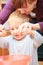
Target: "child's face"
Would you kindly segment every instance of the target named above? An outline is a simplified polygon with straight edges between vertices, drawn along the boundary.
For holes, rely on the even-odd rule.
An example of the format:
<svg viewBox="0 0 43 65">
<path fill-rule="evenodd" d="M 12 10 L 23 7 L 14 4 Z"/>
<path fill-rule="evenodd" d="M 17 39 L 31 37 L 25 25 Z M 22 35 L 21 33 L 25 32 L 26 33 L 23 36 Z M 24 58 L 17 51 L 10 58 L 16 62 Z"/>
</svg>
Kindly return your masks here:
<svg viewBox="0 0 43 65">
<path fill-rule="evenodd" d="M 23 23 L 21 22 L 15 22 L 14 25 L 14 27 L 11 31 L 11 35 L 12 35 L 14 39 L 18 40 L 18 41 L 24 38 L 25 37 L 25 33 L 24 32 L 20 32 L 19 26 Z"/>
<path fill-rule="evenodd" d="M 15 30 L 11 31 L 11 33 L 14 39 L 18 40 L 18 41 L 23 39 L 25 37 L 25 33 L 21 32 L 18 31 L 18 30 Z"/>
</svg>

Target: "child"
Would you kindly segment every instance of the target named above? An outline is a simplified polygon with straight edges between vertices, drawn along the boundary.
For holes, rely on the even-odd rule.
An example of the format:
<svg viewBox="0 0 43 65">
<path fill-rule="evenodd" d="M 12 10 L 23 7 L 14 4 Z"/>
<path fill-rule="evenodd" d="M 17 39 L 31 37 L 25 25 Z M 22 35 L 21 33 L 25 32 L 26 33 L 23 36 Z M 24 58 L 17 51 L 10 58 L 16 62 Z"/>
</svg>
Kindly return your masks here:
<svg viewBox="0 0 43 65">
<path fill-rule="evenodd" d="M 7 2 L 5 6 L 1 12 L 0 13 L 0 29 L 1 33 L 3 33 L 3 27 L 2 29 L 3 25 L 1 25 L 2 24 L 6 23 L 5 22 L 8 18 L 11 13 L 17 9 L 18 9 L 18 12 L 20 10 L 22 14 L 27 14 L 25 13 L 31 14 L 29 13 L 33 10 L 35 3 L 36 5 L 36 0 L 7 0 Z M 7 12 L 7 13 L 6 14 L 6 12 Z M 5 14 L 4 15 L 4 13 L 5 13 Z"/>
<path fill-rule="evenodd" d="M 0 38 L 0 43 L 2 43 L 6 45 L 6 44 L 9 44 L 9 48 L 8 48 L 9 49 L 9 53 L 10 55 L 28 55 L 32 57 L 30 62 L 30 65 L 38 65 L 38 58 L 37 58 L 37 48 L 40 46 L 43 41 L 43 37 L 38 32 L 34 31 L 34 38 L 31 38 L 28 34 L 27 32 L 28 32 L 27 29 L 29 28 L 27 27 L 27 29 L 26 28 L 23 28 L 23 31 L 21 32 L 19 27 L 23 23 L 26 23 L 27 24 L 28 23 L 28 20 L 29 20 L 27 16 L 24 15 L 22 15 L 20 13 L 17 13 L 17 12 L 16 13 L 15 12 L 10 15 L 10 17 L 9 17 L 8 22 L 9 24 L 11 24 L 12 27 L 11 21 L 13 23 L 13 26 L 15 25 L 14 29 L 13 27 L 12 28 L 10 27 L 10 32 L 11 32 L 11 35 L 7 36 L 7 37 L 2 37 Z M 37 46 L 34 45 L 37 44 Z M 30 31 L 30 30 L 29 30 Z"/>
</svg>

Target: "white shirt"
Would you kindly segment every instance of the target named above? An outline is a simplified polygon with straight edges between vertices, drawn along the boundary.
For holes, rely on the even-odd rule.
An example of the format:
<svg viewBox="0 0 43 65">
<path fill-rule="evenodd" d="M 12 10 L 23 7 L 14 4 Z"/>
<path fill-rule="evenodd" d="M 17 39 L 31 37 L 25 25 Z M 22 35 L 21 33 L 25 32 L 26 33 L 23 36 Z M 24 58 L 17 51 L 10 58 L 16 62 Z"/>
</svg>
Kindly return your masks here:
<svg viewBox="0 0 43 65">
<path fill-rule="evenodd" d="M 38 42 L 38 46 L 40 46 L 43 41 L 42 40 L 43 38 L 38 32 L 35 31 L 34 33 L 36 34 L 34 35 L 34 39 L 31 39 L 30 36 L 28 35 L 25 38 L 19 41 L 16 40 L 14 39 L 13 39 L 13 37 L 10 35 L 11 36 L 3 37 L 3 38 L 0 38 L 0 41 L 4 44 L 5 44 L 5 47 L 6 45 L 9 44 L 9 53 L 10 55 L 15 55 L 16 53 L 17 55 L 30 55 L 32 57 L 32 59 L 31 58 L 30 65 L 38 65 L 38 57 L 37 57 L 37 47 L 35 47 L 33 45 L 36 44 L 36 42 Z M 35 40 L 35 41 L 34 41 Z M 40 42 L 39 41 L 40 41 Z M 40 43 L 40 44 L 39 44 Z"/>
</svg>

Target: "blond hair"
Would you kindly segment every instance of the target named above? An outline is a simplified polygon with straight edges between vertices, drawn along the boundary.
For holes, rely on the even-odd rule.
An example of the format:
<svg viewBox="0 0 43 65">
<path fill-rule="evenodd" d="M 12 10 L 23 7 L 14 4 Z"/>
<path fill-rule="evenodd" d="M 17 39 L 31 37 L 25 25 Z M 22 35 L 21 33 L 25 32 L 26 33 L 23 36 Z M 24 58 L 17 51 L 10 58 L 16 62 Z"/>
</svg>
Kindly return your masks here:
<svg viewBox="0 0 43 65">
<path fill-rule="evenodd" d="M 17 11 L 15 11 L 9 16 L 8 23 L 11 25 L 9 26 L 14 26 L 15 21 L 16 22 L 20 24 L 20 23 L 29 22 L 29 17 L 26 15 L 24 15 Z"/>
</svg>

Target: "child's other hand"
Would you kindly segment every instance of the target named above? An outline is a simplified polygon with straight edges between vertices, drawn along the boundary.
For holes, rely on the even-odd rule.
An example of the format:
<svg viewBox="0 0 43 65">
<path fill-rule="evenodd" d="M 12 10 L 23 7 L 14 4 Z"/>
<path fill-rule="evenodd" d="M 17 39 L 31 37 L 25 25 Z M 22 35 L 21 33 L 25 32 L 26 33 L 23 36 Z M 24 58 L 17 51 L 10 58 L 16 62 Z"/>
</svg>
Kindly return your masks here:
<svg viewBox="0 0 43 65">
<path fill-rule="evenodd" d="M 28 27 L 31 31 L 31 28 L 30 23 L 26 22 L 22 24 L 19 26 L 19 31 L 21 32 L 22 31 L 26 32 L 26 31 Z"/>
<path fill-rule="evenodd" d="M 6 31 L 2 30 L 0 33 L 0 37 L 2 37 L 6 36 Z"/>
<path fill-rule="evenodd" d="M 19 26 L 19 30 L 20 32 L 24 32 L 26 34 L 31 35 L 29 36 L 33 38 L 34 36 L 34 31 L 32 30 L 32 26 L 31 25 L 33 24 L 26 22 L 24 23 Z"/>
<path fill-rule="evenodd" d="M 0 37 L 6 36 L 6 32 L 4 30 L 4 26 L 0 24 Z"/>
</svg>

